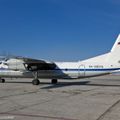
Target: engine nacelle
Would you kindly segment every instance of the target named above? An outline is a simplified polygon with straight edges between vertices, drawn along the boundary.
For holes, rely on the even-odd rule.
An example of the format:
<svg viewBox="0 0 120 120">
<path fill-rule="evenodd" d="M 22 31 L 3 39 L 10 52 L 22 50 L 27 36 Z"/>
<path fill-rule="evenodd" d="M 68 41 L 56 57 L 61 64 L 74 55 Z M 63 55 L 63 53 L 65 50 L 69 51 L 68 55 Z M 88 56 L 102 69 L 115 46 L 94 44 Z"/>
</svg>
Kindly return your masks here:
<svg viewBox="0 0 120 120">
<path fill-rule="evenodd" d="M 8 69 L 15 70 L 25 70 L 24 61 L 23 60 L 15 59 L 12 58 L 12 59 L 7 60 Z"/>
</svg>

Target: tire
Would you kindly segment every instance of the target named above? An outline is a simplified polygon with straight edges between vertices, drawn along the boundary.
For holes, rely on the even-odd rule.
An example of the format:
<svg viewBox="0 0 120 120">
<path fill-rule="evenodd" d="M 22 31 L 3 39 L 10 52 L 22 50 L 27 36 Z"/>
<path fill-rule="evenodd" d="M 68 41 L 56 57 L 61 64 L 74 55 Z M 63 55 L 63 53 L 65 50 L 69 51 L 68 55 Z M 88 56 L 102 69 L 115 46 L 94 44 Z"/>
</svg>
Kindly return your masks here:
<svg viewBox="0 0 120 120">
<path fill-rule="evenodd" d="M 51 83 L 53 84 L 57 84 L 58 80 L 57 82 L 57 79 L 52 79 Z"/>
<path fill-rule="evenodd" d="M 33 80 L 32 83 L 34 85 L 39 85 L 40 83 L 41 82 L 37 79 L 35 80 Z"/>
<path fill-rule="evenodd" d="M 1 79 L 1 83 L 5 83 L 5 79 Z"/>
</svg>

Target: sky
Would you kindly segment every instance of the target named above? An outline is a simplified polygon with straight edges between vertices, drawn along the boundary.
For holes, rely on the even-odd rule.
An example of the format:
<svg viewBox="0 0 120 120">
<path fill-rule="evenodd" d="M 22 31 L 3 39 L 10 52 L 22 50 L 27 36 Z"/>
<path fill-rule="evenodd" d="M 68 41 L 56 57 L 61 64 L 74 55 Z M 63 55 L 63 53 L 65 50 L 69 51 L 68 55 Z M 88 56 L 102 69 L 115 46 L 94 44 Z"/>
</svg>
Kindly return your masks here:
<svg viewBox="0 0 120 120">
<path fill-rule="evenodd" d="M 39 59 L 43 59 L 51 61 L 76 61 L 86 59 L 98 55 L 108 52 L 111 48 L 120 32 L 120 0 L 0 0 L 0 53 L 1 55 L 5 54 L 21 56 Z"/>
</svg>

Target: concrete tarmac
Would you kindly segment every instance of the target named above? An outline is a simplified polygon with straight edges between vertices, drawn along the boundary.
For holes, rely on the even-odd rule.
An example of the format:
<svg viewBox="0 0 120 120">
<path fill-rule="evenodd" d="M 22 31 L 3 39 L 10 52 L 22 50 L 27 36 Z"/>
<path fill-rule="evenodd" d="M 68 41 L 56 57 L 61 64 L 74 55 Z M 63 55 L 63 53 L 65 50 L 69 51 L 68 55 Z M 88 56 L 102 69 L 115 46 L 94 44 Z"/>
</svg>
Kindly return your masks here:
<svg viewBox="0 0 120 120">
<path fill-rule="evenodd" d="M 0 83 L 0 120 L 120 120 L 120 76 L 114 76 L 110 75 L 108 76 L 87 79 L 73 80 L 59 80 L 59 83 L 55 85 L 52 85 L 50 80 L 41 80 L 41 84 L 39 86 L 35 86 L 31 84 L 32 79 L 6 79 L 6 83 Z"/>
</svg>

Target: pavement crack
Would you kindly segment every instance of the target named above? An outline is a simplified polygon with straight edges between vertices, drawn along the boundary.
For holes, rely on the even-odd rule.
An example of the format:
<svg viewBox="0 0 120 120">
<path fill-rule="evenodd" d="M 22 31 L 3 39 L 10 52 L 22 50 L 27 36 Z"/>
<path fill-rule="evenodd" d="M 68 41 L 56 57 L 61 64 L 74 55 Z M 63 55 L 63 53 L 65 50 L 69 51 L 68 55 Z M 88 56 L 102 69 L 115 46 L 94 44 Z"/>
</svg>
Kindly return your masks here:
<svg viewBox="0 0 120 120">
<path fill-rule="evenodd" d="M 18 94 L 10 95 L 0 97 L 0 99 L 8 98 L 11 97 L 24 95 L 29 94 L 37 93 L 39 91 L 34 91 L 30 92 L 26 92 Z"/>
<path fill-rule="evenodd" d="M 21 105 L 19 104 L 20 107 L 18 108 L 13 109 L 8 111 L 5 112 L 8 113 L 10 112 L 10 113 L 15 111 L 19 111 L 25 109 L 35 106 L 40 105 L 38 104 L 43 104 L 49 102 L 51 100 L 47 100 L 47 101 L 42 102 L 29 105 L 23 106 L 25 105 Z"/>
<path fill-rule="evenodd" d="M 102 114 L 95 120 L 100 120 L 104 119 L 105 116 L 113 110 L 113 108 L 114 108 L 120 103 L 120 99 L 118 100 L 111 106 Z"/>
</svg>

